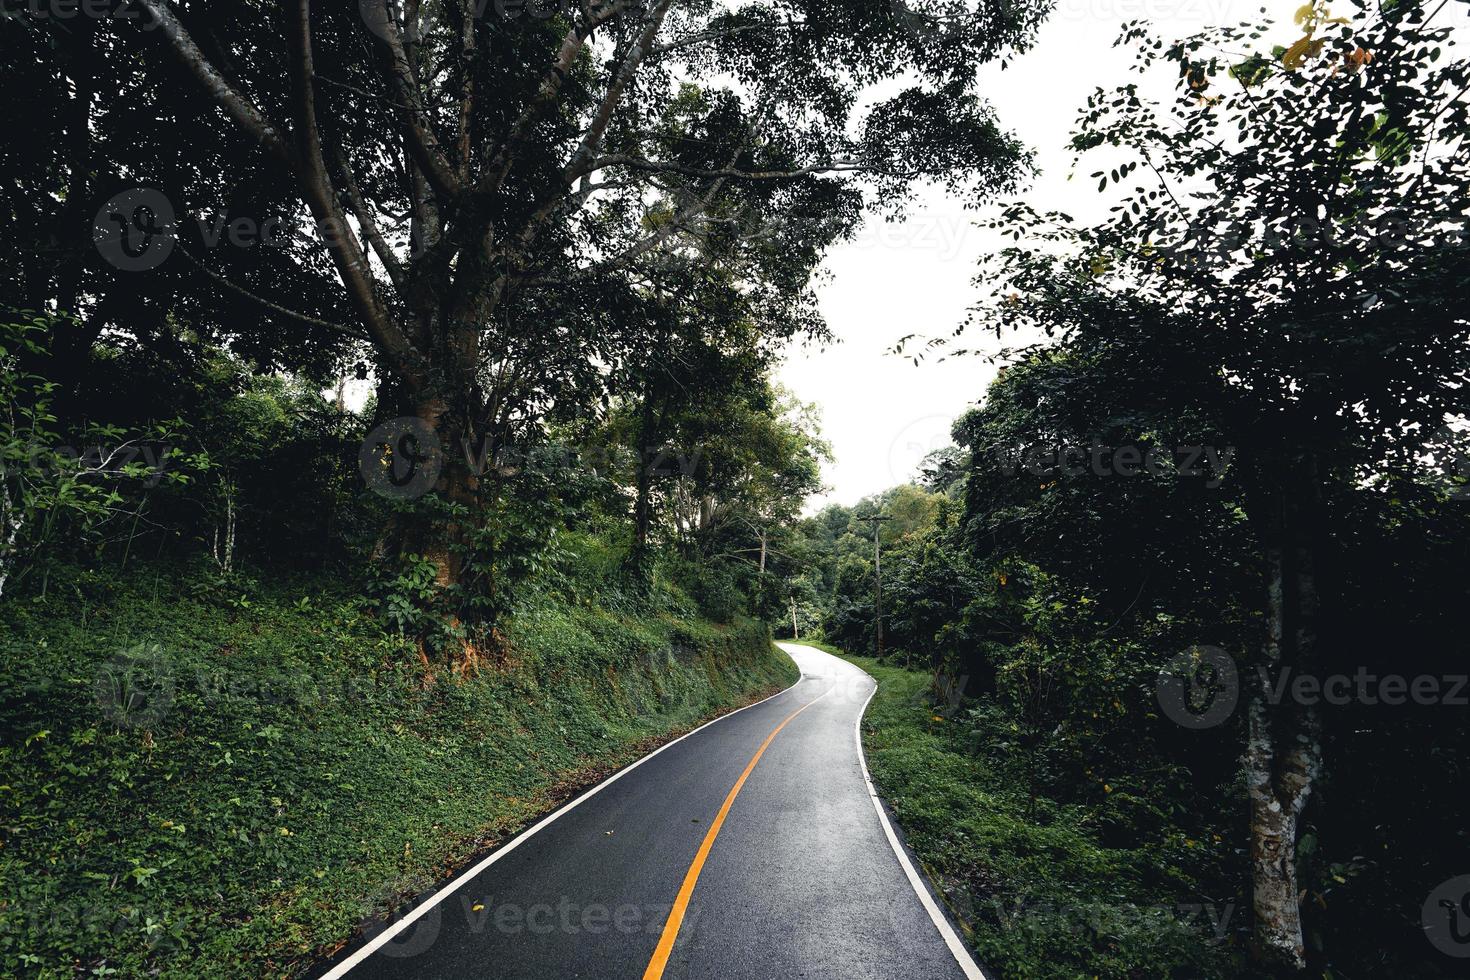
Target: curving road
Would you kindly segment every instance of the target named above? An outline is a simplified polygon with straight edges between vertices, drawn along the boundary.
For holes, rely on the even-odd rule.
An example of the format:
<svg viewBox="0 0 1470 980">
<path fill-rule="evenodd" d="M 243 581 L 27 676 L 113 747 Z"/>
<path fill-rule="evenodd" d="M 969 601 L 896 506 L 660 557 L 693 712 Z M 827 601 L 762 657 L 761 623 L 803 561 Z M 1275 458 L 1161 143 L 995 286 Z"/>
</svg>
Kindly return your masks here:
<svg viewBox="0 0 1470 980">
<path fill-rule="evenodd" d="M 803 672 L 798 684 L 769 699 L 720 718 L 640 760 L 520 835 L 372 936 L 325 973 L 325 978 L 614 978 L 983 978 L 918 875 L 873 794 L 857 738 L 857 724 L 876 684 L 860 669 L 809 646 L 781 644 Z"/>
</svg>

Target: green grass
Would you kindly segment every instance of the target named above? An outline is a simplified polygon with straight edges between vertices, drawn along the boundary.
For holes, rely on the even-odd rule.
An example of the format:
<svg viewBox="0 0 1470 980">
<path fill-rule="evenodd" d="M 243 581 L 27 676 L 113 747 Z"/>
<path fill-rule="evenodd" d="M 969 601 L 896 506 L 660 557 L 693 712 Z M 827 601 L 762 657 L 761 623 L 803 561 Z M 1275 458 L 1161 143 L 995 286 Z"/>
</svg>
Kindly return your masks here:
<svg viewBox="0 0 1470 980">
<path fill-rule="evenodd" d="M 8 733 L 0 754 L 0 975 L 290 976 L 350 937 L 362 923 L 529 823 L 575 791 L 710 716 L 795 681 L 796 671 L 753 622 L 723 628 L 687 618 L 617 615 L 595 607 L 527 609 L 508 624 L 509 658 L 466 681 L 427 680 L 413 653 L 381 630 L 343 586 L 317 578 L 266 584 L 242 580 L 229 589 L 200 587 L 186 574 L 126 581 L 81 572 L 48 599 L 0 602 L 0 727 Z"/>
<path fill-rule="evenodd" d="M 1043 797 L 1031 802 L 1016 754 L 1008 748 L 1004 718 L 992 705 L 952 713 L 936 710 L 928 694 L 930 674 L 885 665 L 869 657 L 844 657 L 875 677 L 880 686 L 863 719 L 863 742 L 872 776 L 929 876 L 963 924 L 981 965 L 999 978 L 1241 977 L 1229 940 L 1218 941 L 1216 923 L 1226 916 L 1225 933 L 1242 924 L 1249 910 L 1200 899 L 1189 872 L 1189 852 L 1198 842 L 1179 840 L 1178 849 L 1105 847 L 1099 841 L 1097 813 L 1088 807 L 1060 804 Z"/>
<path fill-rule="evenodd" d="M 804 638 L 800 640 L 782 640 L 778 642 L 790 642 L 812 647 L 839 656 L 845 656 L 840 649 L 822 640 L 814 640 Z"/>
</svg>

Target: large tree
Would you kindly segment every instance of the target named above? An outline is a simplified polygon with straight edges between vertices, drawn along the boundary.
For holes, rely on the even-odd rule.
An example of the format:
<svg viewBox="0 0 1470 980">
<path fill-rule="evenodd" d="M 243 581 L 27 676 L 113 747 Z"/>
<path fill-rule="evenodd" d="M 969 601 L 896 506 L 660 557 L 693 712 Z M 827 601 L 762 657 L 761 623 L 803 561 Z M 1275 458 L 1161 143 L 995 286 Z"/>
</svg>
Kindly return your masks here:
<svg viewBox="0 0 1470 980">
<path fill-rule="evenodd" d="M 449 453 L 436 490 L 455 507 L 474 512 L 479 481 L 456 447 L 497 437 L 545 411 L 552 381 L 619 355 L 615 334 L 662 284 L 659 258 L 678 242 L 727 235 L 726 255 L 751 293 L 810 270 L 828 241 L 850 230 L 861 215 L 848 184 L 859 177 L 882 207 L 899 207 L 912 180 L 931 179 L 981 192 L 1011 185 L 1026 158 L 973 91 L 978 65 L 1030 40 L 1041 4 L 967 6 L 950 0 L 914 8 L 882 2 L 720 4 L 619 0 L 544 8 L 433 0 L 221 5 L 139 0 L 147 15 L 136 40 L 152 72 L 192 89 L 161 88 L 157 108 L 174 143 L 228 131 L 242 163 L 293 187 L 318 232 L 289 252 L 297 270 L 329 278 L 352 317 L 335 325 L 291 307 L 292 297 L 252 295 L 284 316 L 369 342 L 394 409 L 426 420 Z M 460 575 L 452 530 L 415 540 L 451 585 Z M 882 82 L 882 98 L 866 104 L 863 95 Z M 762 234 L 727 234 L 754 225 Z"/>
<path fill-rule="evenodd" d="M 1342 604 L 1332 523 L 1347 493 L 1414 467 L 1446 424 L 1470 414 L 1466 250 L 1470 221 L 1470 168 L 1461 143 L 1470 132 L 1470 63 L 1443 56 L 1448 34 L 1433 21 L 1444 6 L 1406 2 L 1334 17 L 1319 3 L 1297 11 L 1298 40 L 1289 47 L 1245 57 L 1268 27 L 1225 27 L 1169 45 L 1133 24 L 1125 32 L 1143 72 L 1165 66 L 1179 78 L 1175 97 L 1159 105 L 1134 86 L 1092 96 L 1074 144 L 1079 151 L 1118 146 L 1123 154 L 1092 178 L 1124 189 L 1113 218 L 1101 227 L 1080 230 L 1064 215 L 1040 215 L 1017 205 L 1003 221 L 1027 241 L 1006 252 L 986 275 L 994 290 L 981 319 L 1000 330 L 1019 325 L 1082 341 L 1089 364 L 1110 363 L 1119 389 L 1091 402 L 1113 406 L 1086 437 L 1119 423 L 1136 430 L 1175 416 L 1166 430 L 1194 417 L 1200 432 L 1236 450 L 1225 492 L 1247 518 L 1261 558 L 1251 591 L 1237 598 L 1263 624 L 1255 651 L 1241 653 L 1249 677 L 1322 672 L 1353 646 L 1330 628 Z M 1324 765 L 1320 709 L 1247 684 L 1248 730 L 1243 766 L 1249 797 L 1255 939 L 1260 956 L 1276 970 L 1301 970 L 1306 962 L 1297 871 L 1299 825 Z M 1054 401 L 1087 404 L 1089 375 L 1058 361 L 1054 377 L 1073 386 L 1041 391 L 1038 417 L 1055 424 Z"/>
</svg>

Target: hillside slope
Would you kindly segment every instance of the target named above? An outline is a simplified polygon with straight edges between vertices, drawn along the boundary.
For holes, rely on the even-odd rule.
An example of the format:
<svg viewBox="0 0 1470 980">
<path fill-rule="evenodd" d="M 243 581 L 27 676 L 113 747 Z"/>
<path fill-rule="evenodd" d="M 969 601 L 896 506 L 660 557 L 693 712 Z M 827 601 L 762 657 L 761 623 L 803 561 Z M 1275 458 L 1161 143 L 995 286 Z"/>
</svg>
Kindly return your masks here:
<svg viewBox="0 0 1470 980">
<path fill-rule="evenodd" d="M 9 734 L 0 752 L 0 974 L 57 976 L 96 970 L 127 975 L 287 976 L 351 938 L 364 923 L 548 810 L 571 793 L 704 719 L 794 682 L 797 671 L 754 622 L 720 626 L 668 612 L 613 612 L 598 606 L 531 605 L 507 624 L 507 652 L 500 662 L 463 681 L 430 676 L 400 639 L 384 631 L 343 584 L 316 577 L 266 583 L 245 579 L 209 584 L 177 569 L 128 580 L 78 571 L 64 595 L 0 604 L 0 725 Z"/>
</svg>

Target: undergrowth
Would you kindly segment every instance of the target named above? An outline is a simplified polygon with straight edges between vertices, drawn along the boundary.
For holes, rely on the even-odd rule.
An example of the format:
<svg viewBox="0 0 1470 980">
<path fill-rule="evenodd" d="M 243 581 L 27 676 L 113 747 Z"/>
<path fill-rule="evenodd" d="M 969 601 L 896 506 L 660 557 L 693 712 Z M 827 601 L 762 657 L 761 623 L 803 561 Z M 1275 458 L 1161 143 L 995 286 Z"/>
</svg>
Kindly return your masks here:
<svg viewBox="0 0 1470 980">
<path fill-rule="evenodd" d="M 1242 897 L 1212 894 L 1214 841 L 1199 841 L 1166 826 L 1135 846 L 1106 845 L 1101 828 L 1116 822 L 1122 803 L 1106 785 L 1096 806 L 1030 797 L 1015 737 L 1004 714 L 983 702 L 959 707 L 935 703 L 929 693 L 932 676 L 855 656 L 846 658 L 878 679 L 879 688 L 863 719 L 863 742 L 872 776 L 921 862 L 965 930 L 981 964 L 1007 980 L 1038 978 L 1190 978 L 1247 976 L 1237 955 L 1250 912 Z"/>
<path fill-rule="evenodd" d="M 64 591 L 0 604 L 0 878 L 0 975 L 291 976 L 354 936 L 361 924 L 549 810 L 575 788 L 595 780 L 680 730 L 796 679 L 791 663 L 771 650 L 765 628 L 749 620 L 722 627 L 674 612 L 611 611 L 595 603 L 532 599 L 508 621 L 502 660 L 464 681 L 431 676 L 399 637 L 383 628 L 347 584 L 318 576 L 266 581 L 239 575 L 214 582 L 187 569 L 153 570 L 130 579 L 77 570 Z"/>
</svg>

